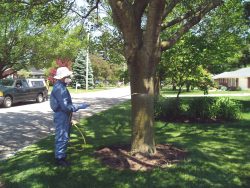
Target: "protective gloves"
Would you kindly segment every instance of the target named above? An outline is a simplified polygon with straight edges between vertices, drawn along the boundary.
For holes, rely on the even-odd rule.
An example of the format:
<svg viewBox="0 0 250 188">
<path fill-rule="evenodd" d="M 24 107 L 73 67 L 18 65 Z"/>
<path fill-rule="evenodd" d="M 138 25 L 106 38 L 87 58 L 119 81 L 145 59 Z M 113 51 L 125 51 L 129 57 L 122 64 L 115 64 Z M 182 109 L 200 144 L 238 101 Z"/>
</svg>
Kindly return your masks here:
<svg viewBox="0 0 250 188">
<path fill-rule="evenodd" d="M 84 109 L 90 106 L 89 104 L 83 103 L 81 104 L 74 104 L 72 110 L 74 112 L 76 112 L 81 109 Z"/>
<path fill-rule="evenodd" d="M 79 109 L 78 105 L 73 105 L 72 108 L 72 112 L 77 112 Z"/>
<path fill-rule="evenodd" d="M 89 107 L 91 105 L 84 103 L 78 105 L 78 109 L 85 109 Z"/>
</svg>

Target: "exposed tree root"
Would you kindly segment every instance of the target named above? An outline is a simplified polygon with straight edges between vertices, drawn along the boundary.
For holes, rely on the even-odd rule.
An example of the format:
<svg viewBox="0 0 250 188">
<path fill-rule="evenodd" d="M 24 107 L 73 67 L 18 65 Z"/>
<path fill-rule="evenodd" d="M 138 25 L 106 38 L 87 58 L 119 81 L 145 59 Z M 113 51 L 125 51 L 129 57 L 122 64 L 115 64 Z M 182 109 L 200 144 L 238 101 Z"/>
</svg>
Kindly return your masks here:
<svg viewBox="0 0 250 188">
<path fill-rule="evenodd" d="M 166 168 L 183 160 L 187 157 L 187 153 L 185 150 L 179 149 L 169 144 L 160 144 L 156 145 L 156 152 L 154 155 L 150 155 L 141 153 L 135 153 L 131 154 L 130 151 L 130 147 L 127 145 L 121 146 L 115 145 L 107 147 L 102 148 L 99 150 L 95 152 L 95 156 L 99 159 L 106 165 L 112 168 L 120 170 L 129 169 L 133 171 L 144 171 L 151 170 L 155 168 Z"/>
</svg>

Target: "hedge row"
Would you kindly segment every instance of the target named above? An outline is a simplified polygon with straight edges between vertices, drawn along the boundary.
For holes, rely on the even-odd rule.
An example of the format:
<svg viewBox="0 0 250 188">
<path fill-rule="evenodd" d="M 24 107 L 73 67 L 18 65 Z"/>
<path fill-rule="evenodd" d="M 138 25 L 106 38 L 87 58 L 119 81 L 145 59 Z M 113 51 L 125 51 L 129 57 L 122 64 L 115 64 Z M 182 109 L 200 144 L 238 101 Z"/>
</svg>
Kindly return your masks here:
<svg viewBox="0 0 250 188">
<path fill-rule="evenodd" d="M 174 120 L 178 121 L 179 120 L 186 120 L 197 121 L 195 120 L 204 121 L 212 120 L 215 121 L 230 121 L 240 119 L 242 110 L 242 106 L 238 101 L 231 99 L 227 97 L 204 97 L 182 98 L 167 98 L 159 97 L 155 102 L 155 115 L 156 119 L 163 120 L 163 121 Z"/>
</svg>

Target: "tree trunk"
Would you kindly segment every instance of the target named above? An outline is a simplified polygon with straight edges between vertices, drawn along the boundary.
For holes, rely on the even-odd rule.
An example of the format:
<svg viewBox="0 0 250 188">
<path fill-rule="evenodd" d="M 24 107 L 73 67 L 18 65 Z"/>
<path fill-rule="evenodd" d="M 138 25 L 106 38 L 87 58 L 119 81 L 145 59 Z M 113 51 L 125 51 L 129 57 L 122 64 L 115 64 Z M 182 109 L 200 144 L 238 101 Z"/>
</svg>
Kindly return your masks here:
<svg viewBox="0 0 250 188">
<path fill-rule="evenodd" d="M 131 92 L 132 114 L 132 135 L 131 152 L 141 152 L 149 154 L 155 153 L 154 128 L 153 130 L 154 122 L 154 82 L 155 62 L 150 59 L 147 54 L 142 52 L 141 55 L 136 56 L 133 62 L 129 63 L 131 87 Z"/>
<path fill-rule="evenodd" d="M 153 130 L 154 122 L 154 80 L 156 63 L 157 65 L 160 60 L 161 50 L 161 43 L 160 38 L 161 26 L 164 14 L 165 0 L 149 1 L 134 1 L 133 3 L 129 1 L 125 1 L 109 0 L 110 6 L 111 4 L 113 18 L 118 27 L 122 31 L 124 42 L 124 51 L 130 73 L 132 113 L 132 131 L 131 152 L 141 152 L 147 154 L 155 153 L 154 128 Z M 141 29 L 144 24 L 144 16 L 147 16 L 146 21 L 145 28 Z"/>
<path fill-rule="evenodd" d="M 162 88 L 161 85 L 160 77 L 159 76 L 155 76 L 154 83 L 154 93 L 157 98 L 160 94 L 160 89 Z"/>
<path fill-rule="evenodd" d="M 190 84 L 186 84 L 186 92 L 190 92 Z"/>
<path fill-rule="evenodd" d="M 172 85 L 172 90 L 175 91 L 177 90 L 176 85 L 174 82 Z"/>
<path fill-rule="evenodd" d="M 182 86 L 179 86 L 178 92 L 177 95 L 177 99 L 179 99 L 179 95 L 181 94 L 182 90 Z"/>
</svg>

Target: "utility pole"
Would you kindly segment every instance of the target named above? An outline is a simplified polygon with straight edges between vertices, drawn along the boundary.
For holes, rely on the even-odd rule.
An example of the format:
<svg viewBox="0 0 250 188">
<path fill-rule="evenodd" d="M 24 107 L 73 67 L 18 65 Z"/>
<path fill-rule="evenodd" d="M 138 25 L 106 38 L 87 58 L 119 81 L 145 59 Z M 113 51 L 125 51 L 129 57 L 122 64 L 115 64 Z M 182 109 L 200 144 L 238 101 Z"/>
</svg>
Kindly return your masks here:
<svg viewBox="0 0 250 188">
<path fill-rule="evenodd" d="M 88 85 L 89 71 L 89 42 L 90 38 L 89 40 L 90 36 L 90 32 L 88 27 L 87 36 L 87 47 L 86 62 L 86 90 L 88 90 Z"/>
<path fill-rule="evenodd" d="M 91 24 L 91 23 L 87 21 L 84 25 L 86 26 L 87 39 L 87 43 L 86 58 L 86 64 L 85 68 L 86 68 L 85 74 L 86 72 L 85 79 L 86 90 L 88 90 L 90 84 L 91 85 L 93 86 L 94 83 L 93 82 L 93 71 L 91 65 L 89 52 L 90 44 L 90 38 L 91 34 L 90 36 L 92 29 L 93 31 L 93 24 Z"/>
</svg>

